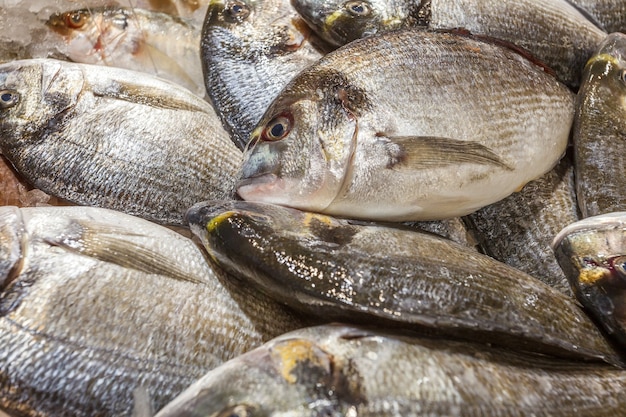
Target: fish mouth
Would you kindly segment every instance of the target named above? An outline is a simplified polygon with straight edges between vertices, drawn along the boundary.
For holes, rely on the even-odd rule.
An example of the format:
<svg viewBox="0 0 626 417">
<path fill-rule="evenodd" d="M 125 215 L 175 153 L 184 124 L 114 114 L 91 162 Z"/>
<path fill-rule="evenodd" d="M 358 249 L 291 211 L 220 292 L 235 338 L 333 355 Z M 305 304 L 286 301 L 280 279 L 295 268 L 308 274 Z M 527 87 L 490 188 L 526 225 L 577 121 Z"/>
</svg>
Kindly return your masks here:
<svg viewBox="0 0 626 417">
<path fill-rule="evenodd" d="M 257 176 L 250 177 L 239 180 L 236 186 L 237 192 L 241 198 L 247 201 L 257 201 L 266 202 L 268 194 L 275 192 L 276 189 L 283 189 L 284 181 L 279 178 L 275 173 L 265 173 Z"/>
</svg>

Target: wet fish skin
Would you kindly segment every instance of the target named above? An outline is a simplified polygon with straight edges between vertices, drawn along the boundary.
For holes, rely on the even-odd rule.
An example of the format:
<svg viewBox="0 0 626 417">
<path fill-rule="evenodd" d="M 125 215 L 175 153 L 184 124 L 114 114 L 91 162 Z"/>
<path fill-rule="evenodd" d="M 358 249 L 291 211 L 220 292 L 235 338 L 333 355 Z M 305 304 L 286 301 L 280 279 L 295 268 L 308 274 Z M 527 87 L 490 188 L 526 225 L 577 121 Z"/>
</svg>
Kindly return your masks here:
<svg viewBox="0 0 626 417">
<path fill-rule="evenodd" d="M 523 57 L 508 49 L 456 34 L 406 30 L 385 33 L 355 41 L 327 55 L 295 77 L 271 105 L 253 133 L 251 144 L 245 152 L 241 178 L 236 188 L 242 199 L 277 204 L 344 217 L 386 221 L 435 220 L 464 215 L 503 198 L 551 169 L 564 153 L 573 116 L 573 95 L 567 88 Z M 473 74 L 471 78 L 451 74 Z"/>
<path fill-rule="evenodd" d="M 273 205 L 238 201 L 201 203 L 191 208 L 186 216 L 192 230 L 218 265 L 246 284 L 317 320 L 373 324 L 404 329 L 433 332 L 451 337 L 482 341 L 514 349 L 545 353 L 565 357 L 621 363 L 618 355 L 591 321 L 573 300 L 526 274 L 466 247 L 430 234 L 389 227 L 353 225 L 348 221 Z"/>
<path fill-rule="evenodd" d="M 555 257 L 551 247 L 554 236 L 567 225 L 579 220 L 575 190 L 573 160 L 567 154 L 554 169 L 540 178 L 529 183 L 521 190 L 500 201 L 485 207 L 469 215 L 465 219 L 476 237 L 483 252 L 505 263 L 521 270 L 569 296 L 573 296 L 570 285 Z"/>
<path fill-rule="evenodd" d="M 309 25 L 328 41 L 341 45 L 376 32 L 410 26 L 417 26 L 438 29 L 464 28 L 475 34 L 485 35 L 511 42 L 527 50 L 556 71 L 560 80 L 573 87 L 578 87 L 584 64 L 607 34 L 591 22 L 566 0 L 554 0 L 547 2 L 539 0 L 394 0 L 389 1 L 381 0 L 352 1 L 336 0 L 292 0 L 294 6 Z"/>
<path fill-rule="evenodd" d="M 232 286 L 222 271 L 207 263 L 201 251 L 192 241 L 153 223 L 109 210 L 86 207 L 63 207 L 29 208 L 1 207 L 0 212 L 0 354 L 0 408 L 16 415 L 33 416 L 129 416 L 133 410 L 134 392 L 138 387 L 145 391 L 152 406 L 157 410 L 208 370 L 287 331 L 301 327 L 302 323 L 279 305 L 247 289 Z"/>
<path fill-rule="evenodd" d="M 626 3 L 621 0 L 567 0 L 571 3 L 575 5 L 595 19 L 607 33 L 622 32 L 626 31 Z"/>
<path fill-rule="evenodd" d="M 42 191 L 79 204 L 106 207 L 167 224 L 182 224 L 183 213 L 192 205 L 207 198 L 223 198 L 232 195 L 241 160 L 241 153 L 231 142 L 210 105 L 187 90 L 172 83 L 129 70 L 51 60 L 24 60 L 0 65 L 0 89 L 6 102 L 0 109 L 0 150 L 26 179 Z"/>
<path fill-rule="evenodd" d="M 319 59 L 323 55 L 305 23 L 300 20 L 288 0 L 255 0 L 223 1 L 217 0 L 210 3 L 202 33 L 201 50 L 207 93 L 236 145 L 243 150 L 249 140 L 251 132 L 271 102 L 294 75 Z"/>
<path fill-rule="evenodd" d="M 565 227 L 555 238 L 553 244 L 554 251 L 559 262 L 570 282 L 578 300 L 615 340 L 619 343 L 622 348 L 626 347 L 626 258 L 626 212 L 615 212 L 602 215 L 589 217 Z"/>
<path fill-rule="evenodd" d="M 626 199 L 624 195 L 626 164 L 621 156 L 626 149 L 626 106 L 623 101 L 626 96 L 626 81 L 623 74 L 626 69 L 626 34 L 615 33 L 608 36 L 585 67 L 585 74 L 577 97 L 575 118 L 573 128 L 573 137 L 576 173 L 576 183 L 578 203 L 583 217 L 594 216 L 607 213 L 626 210 Z"/>
<path fill-rule="evenodd" d="M 200 32 L 188 21 L 163 13 L 135 8 L 113 7 L 79 9 L 51 15 L 47 22 L 48 27 L 63 36 L 66 45 L 56 47 L 70 59 L 75 62 L 113 66 L 149 73 L 178 83 L 201 97 L 206 96 L 201 64 L 198 52 L 200 41 Z"/>
<path fill-rule="evenodd" d="M 284 335 L 209 372 L 158 413 L 156 417 L 257 416 L 378 416 L 383 417 L 416 416 L 513 416 L 528 417 L 537 415 L 570 416 L 581 412 L 590 417 L 622 415 L 624 404 L 621 394 L 626 383 L 626 373 L 609 367 L 554 360 L 537 356 L 526 356 L 470 343 L 459 343 L 446 340 L 395 336 L 387 333 L 346 326 L 320 326 L 300 330 Z"/>
</svg>

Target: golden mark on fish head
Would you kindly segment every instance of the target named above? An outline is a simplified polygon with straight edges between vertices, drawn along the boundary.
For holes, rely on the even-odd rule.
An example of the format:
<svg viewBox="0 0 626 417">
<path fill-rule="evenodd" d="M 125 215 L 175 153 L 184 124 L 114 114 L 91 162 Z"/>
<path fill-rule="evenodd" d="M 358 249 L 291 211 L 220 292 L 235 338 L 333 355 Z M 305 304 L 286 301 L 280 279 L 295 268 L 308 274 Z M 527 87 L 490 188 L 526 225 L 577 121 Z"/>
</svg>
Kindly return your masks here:
<svg viewBox="0 0 626 417">
<path fill-rule="evenodd" d="M 285 381 L 294 384 L 298 382 L 298 376 L 297 369 L 299 365 L 306 365 L 307 368 L 312 368 L 321 369 L 330 373 L 331 371 L 331 365 L 329 355 L 309 340 L 295 339 L 280 342 L 271 348 L 270 354 L 275 365 L 278 371 Z"/>
<path fill-rule="evenodd" d="M 310 227 L 311 225 L 315 220 L 328 226 L 333 226 L 334 224 L 333 219 L 328 216 L 323 215 L 318 213 L 306 212 L 304 215 L 303 224 L 304 222 L 305 227 Z"/>
<path fill-rule="evenodd" d="M 594 267 L 592 268 L 588 268 L 582 269 L 579 273 L 578 279 L 581 284 L 588 285 L 593 285 L 597 282 L 606 277 L 607 271 L 605 268 L 599 267 Z"/>
<path fill-rule="evenodd" d="M 214 217 L 208 222 L 207 223 L 206 228 L 207 232 L 211 233 L 214 232 L 217 227 L 224 221 L 236 214 L 236 212 L 234 211 L 227 211 L 225 212 L 220 214 Z"/>
<path fill-rule="evenodd" d="M 343 9 L 341 9 L 336 11 L 331 14 L 325 19 L 324 24 L 323 30 L 324 32 L 328 32 L 330 28 L 334 26 L 336 21 L 341 18 L 344 14 L 344 13 Z"/>
</svg>

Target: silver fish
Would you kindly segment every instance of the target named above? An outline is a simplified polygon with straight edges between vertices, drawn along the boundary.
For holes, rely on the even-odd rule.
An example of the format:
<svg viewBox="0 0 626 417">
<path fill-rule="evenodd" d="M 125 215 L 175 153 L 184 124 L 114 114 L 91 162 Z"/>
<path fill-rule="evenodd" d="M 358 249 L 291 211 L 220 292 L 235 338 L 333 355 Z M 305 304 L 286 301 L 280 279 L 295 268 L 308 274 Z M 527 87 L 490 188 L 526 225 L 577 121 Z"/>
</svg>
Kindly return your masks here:
<svg viewBox="0 0 626 417">
<path fill-rule="evenodd" d="M 384 33 L 355 41 L 327 55 L 294 78 L 272 104 L 255 130 L 249 149 L 245 152 L 241 179 L 236 190 L 246 200 L 266 202 L 334 215 L 375 220 L 434 220 L 464 215 L 501 199 L 553 168 L 565 151 L 574 111 L 574 97 L 567 88 L 534 64 L 511 50 L 464 36 L 413 30 Z"/>
<path fill-rule="evenodd" d="M 134 392 L 139 386 L 155 410 L 161 407 L 208 370 L 284 332 L 301 327 L 302 323 L 279 305 L 245 288 L 232 287 L 222 271 L 207 263 L 201 251 L 192 241 L 153 223 L 109 210 L 86 207 L 62 207 L 30 208 L 1 207 L 0 212 L 0 408 L 18 416 L 57 417 L 129 416 L 134 406 Z"/>
<path fill-rule="evenodd" d="M 611 336 L 619 342 L 622 348 L 626 348 L 626 212 L 617 212 L 597 216 L 593 216 L 567 226 L 554 238 L 553 247 L 559 262 L 570 282 L 578 300 L 597 320 Z"/>
<path fill-rule="evenodd" d="M 483 341 L 510 348 L 620 364 L 619 356 L 571 297 L 566 296 L 526 274 L 466 247 L 430 234 L 388 227 L 354 225 L 347 221 L 273 205 L 235 201 L 202 203 L 191 208 L 187 215 L 192 230 L 201 240 L 212 258 L 224 269 L 240 280 L 299 311 L 319 319 L 382 325 L 411 330 L 425 330 L 448 336 Z"/>
<path fill-rule="evenodd" d="M 554 69 L 560 80 L 571 86 L 578 86 L 584 64 L 607 34 L 591 22 L 566 0 L 362 0 L 356 1 L 334 0 L 293 0 L 294 7 L 315 30 L 328 41 L 339 45 L 381 31 L 396 29 L 400 27 L 415 26 L 437 29 L 463 28 L 475 34 L 485 35 L 511 42 L 525 49 Z"/>
<path fill-rule="evenodd" d="M 575 5 L 588 14 L 608 33 L 617 32 L 626 32 L 626 2 L 623 0 L 567 0 L 571 3 Z"/>
<path fill-rule="evenodd" d="M 589 417 L 623 416 L 626 405 L 623 392 L 626 387 L 626 372 L 609 367 L 551 360 L 537 356 L 525 356 L 469 343 L 459 343 L 443 340 L 395 336 L 387 333 L 345 326 L 324 326 L 304 329 L 284 335 L 209 372 L 158 413 L 156 417 L 263 416 L 309 417 L 314 416 L 343 417 L 461 417 L 480 416 L 491 417 L 514 416 L 518 417 L 583 415 Z"/>
<path fill-rule="evenodd" d="M 241 152 L 233 145 L 210 105 L 184 88 L 149 75 L 123 69 L 42 59 L 11 62 L 0 66 L 0 150 L 26 179 L 42 191 L 82 205 L 94 205 L 118 210 L 163 223 L 182 224 L 184 212 L 194 203 L 210 198 L 225 198 L 232 194 L 241 161 Z"/>
<path fill-rule="evenodd" d="M 199 53 L 200 33 L 190 22 L 162 13 L 135 8 L 105 7 L 73 10 L 68 12 L 52 14 L 46 23 L 50 28 L 63 36 L 64 44 L 56 48 L 74 62 L 120 67 L 149 73 L 176 82 L 203 98 L 206 94 Z"/>
<path fill-rule="evenodd" d="M 318 60 L 323 55 L 312 42 L 309 29 L 299 18 L 288 0 L 215 0 L 210 3 L 202 33 L 201 51 L 204 67 L 207 92 L 231 137 L 239 148 L 243 149 L 249 140 L 252 131 L 269 105 L 287 83 L 300 71 Z"/>
<path fill-rule="evenodd" d="M 573 137 L 576 173 L 576 183 L 578 203 L 583 217 L 593 216 L 618 211 L 626 211 L 626 198 L 624 191 L 626 184 L 626 162 L 622 156 L 626 149 L 626 76 L 626 34 L 615 33 L 608 36 L 585 67 L 585 74 L 577 98 L 577 104 L 573 130 Z"/>
<path fill-rule="evenodd" d="M 483 208 L 467 216 L 466 220 L 470 225 L 483 251 L 494 258 L 525 272 L 569 296 L 573 296 L 569 283 L 555 257 L 551 247 L 554 236 L 566 226 L 579 220 L 575 190 L 573 166 L 570 157 L 564 157 L 554 169 L 542 177 L 529 183 L 521 190 L 498 202 Z"/>
</svg>

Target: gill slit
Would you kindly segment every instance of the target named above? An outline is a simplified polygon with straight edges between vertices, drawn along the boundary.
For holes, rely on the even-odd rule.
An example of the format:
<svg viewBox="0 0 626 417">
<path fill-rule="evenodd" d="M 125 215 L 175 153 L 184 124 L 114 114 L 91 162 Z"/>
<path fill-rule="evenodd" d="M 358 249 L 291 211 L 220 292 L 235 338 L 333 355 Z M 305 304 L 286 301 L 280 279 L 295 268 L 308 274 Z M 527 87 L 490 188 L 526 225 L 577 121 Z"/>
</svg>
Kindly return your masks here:
<svg viewBox="0 0 626 417">
<path fill-rule="evenodd" d="M 336 202 L 339 198 L 344 196 L 352 183 L 353 178 L 354 164 L 354 160 L 356 151 L 358 134 L 359 130 L 358 119 L 353 116 L 355 123 L 355 127 L 350 145 L 349 157 L 347 159 L 346 165 L 344 170 L 345 174 L 342 181 L 337 193 L 335 196 L 324 209 L 325 211 Z"/>
</svg>

